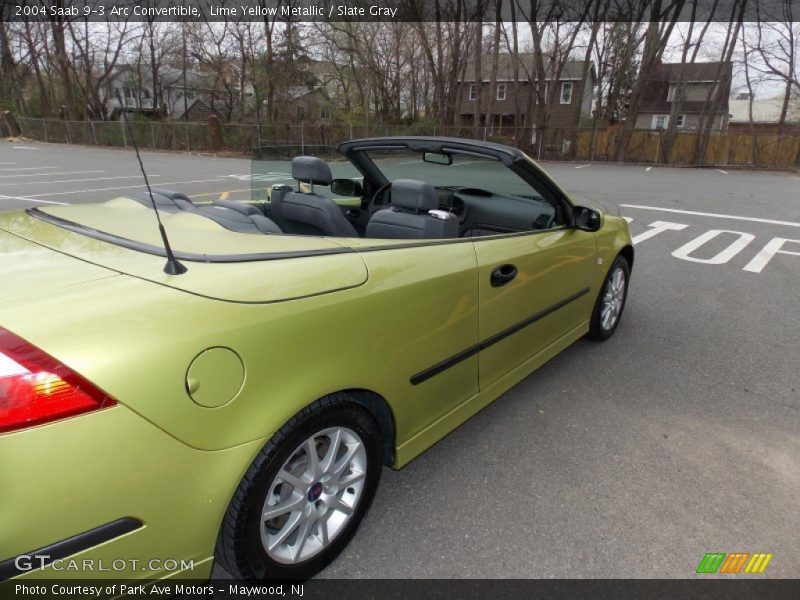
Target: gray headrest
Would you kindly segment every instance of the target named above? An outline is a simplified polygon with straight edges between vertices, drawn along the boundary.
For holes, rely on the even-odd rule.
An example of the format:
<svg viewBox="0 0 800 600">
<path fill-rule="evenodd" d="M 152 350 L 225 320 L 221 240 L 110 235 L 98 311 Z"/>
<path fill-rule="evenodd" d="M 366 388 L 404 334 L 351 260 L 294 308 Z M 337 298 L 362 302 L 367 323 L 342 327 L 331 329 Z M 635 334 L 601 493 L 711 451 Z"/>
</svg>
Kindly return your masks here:
<svg viewBox="0 0 800 600">
<path fill-rule="evenodd" d="M 292 159 L 292 177 L 297 180 L 318 185 L 330 185 L 332 178 L 331 170 L 325 161 L 316 157 L 306 156 L 302 156 Z"/>
<path fill-rule="evenodd" d="M 421 212 L 438 208 L 438 200 L 435 188 L 429 184 L 419 181 L 407 179 L 399 179 L 392 182 L 391 191 L 391 202 L 393 206 L 399 207 Z"/>
</svg>

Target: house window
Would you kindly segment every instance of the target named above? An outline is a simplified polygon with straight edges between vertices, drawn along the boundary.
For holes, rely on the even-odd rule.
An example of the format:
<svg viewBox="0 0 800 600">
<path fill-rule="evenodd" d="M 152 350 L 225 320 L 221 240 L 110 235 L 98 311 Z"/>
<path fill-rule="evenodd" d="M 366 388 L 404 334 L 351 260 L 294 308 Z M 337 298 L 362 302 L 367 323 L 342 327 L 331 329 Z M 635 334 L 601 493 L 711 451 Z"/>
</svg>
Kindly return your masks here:
<svg viewBox="0 0 800 600">
<path fill-rule="evenodd" d="M 671 102 L 674 100 L 677 87 L 675 84 L 671 84 L 668 89 L 667 102 Z"/>
<path fill-rule="evenodd" d="M 476 84 L 472 82 L 469 86 L 468 97 L 469 100 L 472 101 L 476 100 L 477 95 L 476 94 Z"/>
<path fill-rule="evenodd" d="M 652 129 L 656 130 L 661 129 L 666 129 L 668 122 L 668 115 L 654 115 L 652 121 Z"/>
<path fill-rule="evenodd" d="M 330 119 L 332 115 L 331 107 L 327 105 L 323 105 L 320 109 L 320 119 Z"/>
<path fill-rule="evenodd" d="M 570 104 L 572 99 L 573 83 L 571 82 L 562 82 L 560 104 Z"/>
<path fill-rule="evenodd" d="M 685 125 L 685 114 L 681 114 L 677 116 L 676 124 L 677 128 L 683 128 Z"/>
<path fill-rule="evenodd" d="M 507 83 L 500 83 L 497 85 L 496 96 L 496 100 L 501 101 L 505 100 L 507 96 Z"/>
</svg>

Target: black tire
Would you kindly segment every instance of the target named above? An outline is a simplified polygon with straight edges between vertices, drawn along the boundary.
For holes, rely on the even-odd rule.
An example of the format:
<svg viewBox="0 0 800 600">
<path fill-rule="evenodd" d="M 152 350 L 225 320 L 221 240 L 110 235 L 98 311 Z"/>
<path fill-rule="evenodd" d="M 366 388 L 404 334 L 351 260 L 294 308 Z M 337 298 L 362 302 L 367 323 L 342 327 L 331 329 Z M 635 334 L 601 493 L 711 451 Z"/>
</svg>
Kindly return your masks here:
<svg viewBox="0 0 800 600">
<path fill-rule="evenodd" d="M 371 415 L 346 394 L 338 393 L 322 399 L 305 408 L 282 427 L 259 452 L 236 489 L 223 520 L 215 553 L 218 563 L 236 579 L 247 582 L 288 579 L 306 579 L 312 577 L 335 559 L 348 544 L 369 509 L 379 482 L 382 466 L 382 447 L 379 427 Z M 282 564 L 271 557 L 262 543 L 260 519 L 266 498 L 281 468 L 305 441 L 317 433 L 332 427 L 346 427 L 359 436 L 366 451 L 366 473 L 359 497 L 352 514 L 339 533 L 331 539 L 329 545 L 308 560 L 292 564 Z"/>
<path fill-rule="evenodd" d="M 622 255 L 618 255 L 613 262 L 600 288 L 593 310 L 590 323 L 590 327 L 588 336 L 592 339 L 598 341 L 605 341 L 613 335 L 622 317 L 627 297 L 628 288 L 630 279 L 630 267 L 626 258 Z M 613 323 L 608 327 L 603 327 L 602 316 L 603 300 L 606 293 L 609 282 L 619 268 L 624 274 L 624 292 L 619 310 Z"/>
</svg>

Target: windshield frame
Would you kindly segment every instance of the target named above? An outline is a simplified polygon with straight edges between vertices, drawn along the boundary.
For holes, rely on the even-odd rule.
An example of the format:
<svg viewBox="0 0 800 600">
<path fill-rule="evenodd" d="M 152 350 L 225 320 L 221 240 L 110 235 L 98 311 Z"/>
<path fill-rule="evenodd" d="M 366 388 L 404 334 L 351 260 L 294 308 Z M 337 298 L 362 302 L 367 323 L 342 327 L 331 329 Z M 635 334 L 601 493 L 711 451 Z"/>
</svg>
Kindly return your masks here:
<svg viewBox="0 0 800 600">
<path fill-rule="evenodd" d="M 364 181 L 372 184 L 368 189 L 379 189 L 391 181 L 386 176 L 367 154 L 368 150 L 399 150 L 417 152 L 421 157 L 423 152 L 456 153 L 469 156 L 498 160 L 531 187 L 533 192 L 541 196 L 562 212 L 566 225 L 573 222 L 575 204 L 561 187 L 554 181 L 525 153 L 515 148 L 501 144 L 456 138 L 413 137 L 403 138 L 372 138 L 348 141 L 339 145 L 338 151 L 348 159 L 364 177 Z"/>
</svg>

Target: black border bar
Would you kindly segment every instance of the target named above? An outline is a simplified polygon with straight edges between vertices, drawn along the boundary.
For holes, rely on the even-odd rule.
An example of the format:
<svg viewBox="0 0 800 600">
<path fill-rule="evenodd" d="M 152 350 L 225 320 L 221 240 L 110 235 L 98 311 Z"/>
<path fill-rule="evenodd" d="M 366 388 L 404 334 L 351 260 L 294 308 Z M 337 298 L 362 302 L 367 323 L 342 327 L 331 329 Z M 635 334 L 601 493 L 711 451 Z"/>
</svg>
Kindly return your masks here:
<svg viewBox="0 0 800 600">
<path fill-rule="evenodd" d="M 37 568 L 86 550 L 136 530 L 143 526 L 143 521 L 130 517 L 124 517 L 45 547 L 19 554 L 13 557 L 0 562 L 0 581 L 4 581 L 10 578 L 30 572 L 16 568 L 16 559 L 20 556 L 29 556 L 35 559 Z"/>
<path fill-rule="evenodd" d="M 411 385 L 418 385 L 483 350 L 495 344 L 541 319 L 588 293 L 591 289 L 587 287 L 512 326 L 448 358 L 441 362 L 414 375 L 410 379 Z"/>
<path fill-rule="evenodd" d="M 534 3 L 528 0 L 321 0 L 159 0 L 4 0 L 0 4 L 0 18 L 7 22 L 66 20 L 101 22 L 137 22 L 150 21 L 173 22 L 326 22 L 492 22 L 496 20 L 525 22 L 582 22 L 596 20 L 611 22 L 660 22 L 665 20 L 726 22 L 733 21 L 784 21 L 788 14 L 798 15 L 800 0 L 747 0 L 742 6 L 742 0 L 695 0 L 657 0 L 538 0 Z"/>
</svg>

